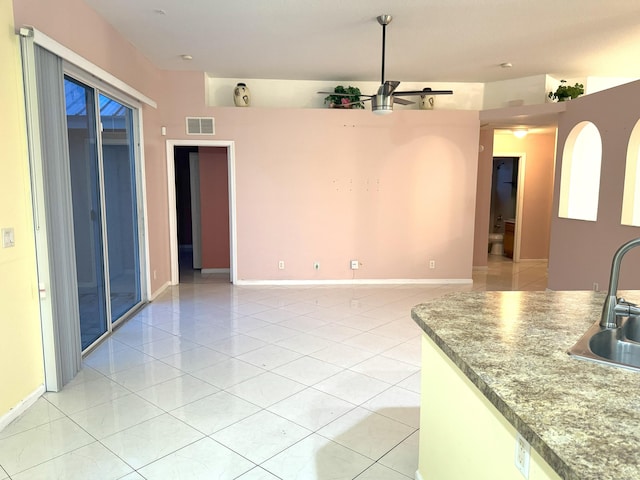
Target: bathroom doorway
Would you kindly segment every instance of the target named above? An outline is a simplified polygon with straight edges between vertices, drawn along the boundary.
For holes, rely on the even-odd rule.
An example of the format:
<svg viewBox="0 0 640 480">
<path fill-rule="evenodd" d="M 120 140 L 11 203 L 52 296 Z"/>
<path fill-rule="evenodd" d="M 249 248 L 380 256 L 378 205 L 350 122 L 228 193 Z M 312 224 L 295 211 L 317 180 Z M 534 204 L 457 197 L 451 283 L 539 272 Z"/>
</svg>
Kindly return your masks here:
<svg viewBox="0 0 640 480">
<path fill-rule="evenodd" d="M 518 187 L 520 168 L 520 157 L 514 156 L 498 156 L 493 158 L 492 181 L 490 211 L 490 233 L 504 235 L 503 240 L 504 257 L 516 259 L 519 257 L 515 254 L 516 236 L 518 209 Z"/>
</svg>

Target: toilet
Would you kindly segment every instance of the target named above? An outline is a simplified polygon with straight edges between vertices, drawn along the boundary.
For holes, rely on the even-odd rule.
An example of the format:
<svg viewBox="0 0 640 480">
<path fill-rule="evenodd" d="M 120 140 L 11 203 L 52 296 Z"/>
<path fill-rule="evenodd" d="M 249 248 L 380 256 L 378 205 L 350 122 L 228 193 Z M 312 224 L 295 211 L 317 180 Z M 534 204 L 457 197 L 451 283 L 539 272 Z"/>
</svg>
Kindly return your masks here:
<svg viewBox="0 0 640 480">
<path fill-rule="evenodd" d="M 490 254 L 495 255 L 504 255 L 503 244 L 504 235 L 501 233 L 490 233 L 489 236 Z"/>
</svg>

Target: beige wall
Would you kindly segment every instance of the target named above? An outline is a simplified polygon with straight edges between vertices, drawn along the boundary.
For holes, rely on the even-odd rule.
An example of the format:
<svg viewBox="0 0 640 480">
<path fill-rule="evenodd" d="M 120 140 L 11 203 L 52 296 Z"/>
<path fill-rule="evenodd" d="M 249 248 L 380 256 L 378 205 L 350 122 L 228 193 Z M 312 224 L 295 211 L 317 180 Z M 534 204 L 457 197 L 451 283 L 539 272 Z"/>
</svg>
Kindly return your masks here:
<svg viewBox="0 0 640 480">
<path fill-rule="evenodd" d="M 568 103 L 566 112 L 561 116 L 558 131 L 556 177 L 552 215 L 549 279 L 549 288 L 556 290 L 571 290 L 592 289 L 595 282 L 601 290 L 607 289 L 612 255 L 623 242 L 640 236 L 640 228 L 620 225 L 627 147 L 631 132 L 640 117 L 640 82 L 634 82 L 614 88 L 582 97 Z M 566 139 L 573 127 L 583 121 L 592 121 L 599 130 L 602 140 L 602 159 L 598 213 L 596 222 L 558 218 L 560 173 L 562 165 L 561 156 Z M 640 249 L 627 253 L 622 267 L 620 287 L 626 289 L 640 289 L 640 271 L 637 267 L 640 261 Z"/>
<path fill-rule="evenodd" d="M 26 147 L 26 132 L 18 38 L 14 35 L 12 6 L 10 1 L 0 1 L 0 8 L 0 57 L 2 61 L 0 72 L 0 104 L 2 108 L 0 119 L 0 145 L 2 149 L 0 156 L 0 220 L 2 228 L 13 227 L 15 232 L 15 247 L 0 249 L 0 419 L 43 384 L 44 377 L 36 270 L 35 244 L 33 232 L 28 157 Z"/>
<path fill-rule="evenodd" d="M 530 134 L 520 140 L 511 134 L 497 134 L 494 139 L 494 156 L 522 152 L 526 154 L 522 218 L 520 259 L 548 259 L 551 213 L 551 207 L 553 196 L 555 141 L 555 132 L 546 134 Z"/>
</svg>

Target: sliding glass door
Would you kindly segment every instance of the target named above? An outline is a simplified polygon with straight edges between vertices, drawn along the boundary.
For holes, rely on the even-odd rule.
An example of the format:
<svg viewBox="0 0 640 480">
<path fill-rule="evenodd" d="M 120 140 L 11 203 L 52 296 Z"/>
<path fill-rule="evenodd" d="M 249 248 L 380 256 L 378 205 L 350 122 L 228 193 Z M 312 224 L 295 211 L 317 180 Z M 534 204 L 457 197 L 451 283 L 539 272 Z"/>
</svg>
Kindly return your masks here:
<svg viewBox="0 0 640 480">
<path fill-rule="evenodd" d="M 122 103 L 70 77 L 64 77 L 73 213 L 73 220 L 82 347 L 83 351 L 110 330 L 113 323 L 120 319 L 141 302 L 138 206 L 136 187 L 136 169 L 134 132 L 134 111 Z"/>
<path fill-rule="evenodd" d="M 108 240 L 109 278 L 111 321 L 115 322 L 124 314 L 141 301 L 139 261 L 138 224 L 136 193 L 135 156 L 133 137 L 133 114 L 132 109 L 105 95 L 99 94 L 99 101 L 102 126 L 102 150 L 106 215 L 106 227 Z"/>
</svg>

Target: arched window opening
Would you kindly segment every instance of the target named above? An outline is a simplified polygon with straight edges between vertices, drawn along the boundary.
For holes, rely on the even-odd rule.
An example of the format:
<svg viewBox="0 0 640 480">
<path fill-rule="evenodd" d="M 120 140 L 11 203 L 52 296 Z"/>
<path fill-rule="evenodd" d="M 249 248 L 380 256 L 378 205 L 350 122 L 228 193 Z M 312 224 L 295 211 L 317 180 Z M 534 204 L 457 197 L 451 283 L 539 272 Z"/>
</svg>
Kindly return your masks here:
<svg viewBox="0 0 640 480">
<path fill-rule="evenodd" d="M 602 143 L 600 134 L 597 128 L 593 123 L 585 121 L 578 124 L 574 127 L 567 138 L 563 152 L 562 159 L 559 210 L 559 216 L 565 218 L 592 221 L 597 221 L 602 153 Z"/>
</svg>

